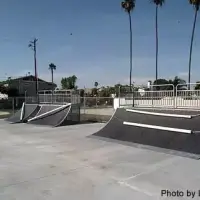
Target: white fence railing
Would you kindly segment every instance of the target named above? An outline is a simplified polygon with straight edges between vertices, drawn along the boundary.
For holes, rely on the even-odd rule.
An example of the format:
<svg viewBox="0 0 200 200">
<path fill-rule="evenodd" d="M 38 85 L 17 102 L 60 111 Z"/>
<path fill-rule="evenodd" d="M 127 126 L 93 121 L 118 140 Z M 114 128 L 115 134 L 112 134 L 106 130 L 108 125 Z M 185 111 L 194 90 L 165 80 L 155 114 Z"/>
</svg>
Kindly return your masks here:
<svg viewBox="0 0 200 200">
<path fill-rule="evenodd" d="M 184 86 L 187 87 L 187 85 L 193 85 L 193 83 L 191 84 L 178 84 L 175 88 L 172 84 L 158 85 L 152 85 L 148 91 L 137 91 L 131 92 L 125 89 L 123 89 L 122 93 L 120 90 L 119 94 L 120 94 L 118 99 L 119 103 L 118 103 L 120 107 L 128 106 L 143 107 L 155 107 L 176 108 L 199 108 L 200 110 L 200 90 L 194 90 L 196 89 L 188 90 L 182 87 Z M 167 86 L 172 87 L 165 90 L 158 90 L 164 87 L 169 87 Z M 157 86 L 157 90 L 153 89 L 154 88 L 156 88 Z"/>
</svg>

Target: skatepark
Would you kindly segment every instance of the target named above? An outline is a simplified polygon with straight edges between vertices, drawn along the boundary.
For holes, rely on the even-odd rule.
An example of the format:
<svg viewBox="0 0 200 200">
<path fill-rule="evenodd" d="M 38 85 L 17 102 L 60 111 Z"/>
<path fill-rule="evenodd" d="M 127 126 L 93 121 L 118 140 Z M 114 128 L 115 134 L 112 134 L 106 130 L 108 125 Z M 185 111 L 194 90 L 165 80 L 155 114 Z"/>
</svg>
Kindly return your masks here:
<svg viewBox="0 0 200 200">
<path fill-rule="evenodd" d="M 0 120 L 1 137 L 0 148 L 1 155 L 0 199 L 12 199 L 16 198 L 21 200 L 32 199 L 67 199 L 92 199 L 133 199 L 133 197 L 137 199 L 199 199 L 199 193 L 200 176 L 198 172 L 200 165 L 199 159 L 200 157 L 199 137 L 200 126 L 199 124 L 200 112 L 197 108 L 185 109 L 156 108 L 132 107 L 130 106 L 114 108 L 112 115 L 106 123 L 87 123 L 81 124 L 80 119 L 81 114 L 80 107 L 76 104 L 71 103 L 61 104 L 37 104 L 23 103 L 21 109 L 12 116 L 7 119 Z M 188 192 L 194 192 L 193 198 L 188 196 Z"/>
</svg>

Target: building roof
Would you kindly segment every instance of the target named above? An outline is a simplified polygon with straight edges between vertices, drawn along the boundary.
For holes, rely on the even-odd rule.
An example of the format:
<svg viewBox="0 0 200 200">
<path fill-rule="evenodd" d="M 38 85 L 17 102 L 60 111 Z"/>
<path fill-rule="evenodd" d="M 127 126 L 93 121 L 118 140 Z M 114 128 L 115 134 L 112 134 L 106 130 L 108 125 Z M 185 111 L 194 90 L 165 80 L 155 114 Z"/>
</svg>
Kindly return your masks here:
<svg viewBox="0 0 200 200">
<path fill-rule="evenodd" d="M 13 78 L 15 79 L 11 78 L 11 80 L 19 80 L 30 81 L 34 81 L 35 80 L 35 76 L 31 75 L 27 76 L 25 76 L 17 78 Z M 39 78 L 38 77 L 38 81 L 45 82 L 47 82 L 43 80 Z"/>
<path fill-rule="evenodd" d="M 13 81 L 19 81 L 17 80 L 21 81 L 19 80 L 26 81 L 35 81 L 35 76 L 31 75 L 27 76 L 25 76 L 17 78 L 11 79 Z M 44 82 L 49 84 L 50 86 L 52 83 L 53 82 L 49 82 L 39 78 L 38 79 L 39 82 Z M 54 82 L 53 85 L 57 86 Z"/>
</svg>

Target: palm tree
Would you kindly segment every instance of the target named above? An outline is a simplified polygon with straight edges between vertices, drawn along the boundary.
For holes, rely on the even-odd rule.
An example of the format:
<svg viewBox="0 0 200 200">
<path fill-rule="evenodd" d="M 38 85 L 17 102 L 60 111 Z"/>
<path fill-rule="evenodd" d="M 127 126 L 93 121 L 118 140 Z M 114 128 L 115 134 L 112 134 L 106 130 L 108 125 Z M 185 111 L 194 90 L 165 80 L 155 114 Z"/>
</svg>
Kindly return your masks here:
<svg viewBox="0 0 200 200">
<path fill-rule="evenodd" d="M 157 84 L 158 74 L 158 9 L 159 5 L 160 7 L 164 4 L 165 0 L 151 0 L 156 6 L 156 16 L 155 21 L 156 19 L 156 28 L 155 26 L 156 30 L 156 82 Z"/>
<path fill-rule="evenodd" d="M 189 3 L 194 6 L 195 10 L 195 14 L 194 19 L 192 32 L 191 41 L 190 49 L 189 62 L 189 66 L 188 81 L 188 85 L 189 83 L 188 88 L 189 89 L 190 89 L 190 85 L 191 73 L 191 63 L 192 51 L 193 45 L 194 35 L 196 24 L 197 15 L 199 8 L 200 4 L 200 0 L 189 0 Z"/>
<path fill-rule="evenodd" d="M 121 2 L 121 6 L 125 11 L 126 12 L 127 12 L 129 17 L 130 33 L 130 87 L 131 89 L 132 81 L 132 27 L 131 14 L 131 10 L 132 12 L 135 7 L 135 0 L 123 0 L 125 1 Z"/>
<path fill-rule="evenodd" d="M 56 71 L 56 65 L 52 63 L 49 64 L 49 69 L 51 72 L 52 80 L 52 84 L 54 80 L 53 79 L 53 74 L 55 69 Z"/>
<path fill-rule="evenodd" d="M 97 88 L 99 84 L 100 83 L 96 82 L 94 84 L 95 88 Z"/>
</svg>

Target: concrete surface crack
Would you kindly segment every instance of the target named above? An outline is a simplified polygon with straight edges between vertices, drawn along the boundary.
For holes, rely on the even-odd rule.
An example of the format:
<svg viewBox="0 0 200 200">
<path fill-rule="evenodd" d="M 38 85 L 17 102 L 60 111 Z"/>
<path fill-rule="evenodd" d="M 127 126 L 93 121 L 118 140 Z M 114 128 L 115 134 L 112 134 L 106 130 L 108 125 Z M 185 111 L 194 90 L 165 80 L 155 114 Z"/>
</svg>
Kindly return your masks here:
<svg viewBox="0 0 200 200">
<path fill-rule="evenodd" d="M 149 192 L 145 190 L 129 184 L 127 182 L 119 181 L 118 180 L 118 184 L 121 184 L 119 185 L 127 187 L 133 190 L 144 194 L 148 196 L 153 197 L 158 196 L 158 194 L 154 194 Z"/>
<path fill-rule="evenodd" d="M 84 166 L 79 167 L 72 169 L 71 169 L 67 171 L 62 171 L 58 173 L 55 173 L 44 176 L 33 178 L 28 180 L 20 181 L 15 183 L 7 184 L 9 185 L 4 185 L 0 186 L 0 190 L 2 188 L 6 188 L 8 187 L 17 185 L 27 183 L 33 181 L 35 181 L 43 179 L 54 176 L 61 174 L 69 175 L 69 174 L 82 169 L 92 167 L 88 165 L 86 165 Z"/>
</svg>

